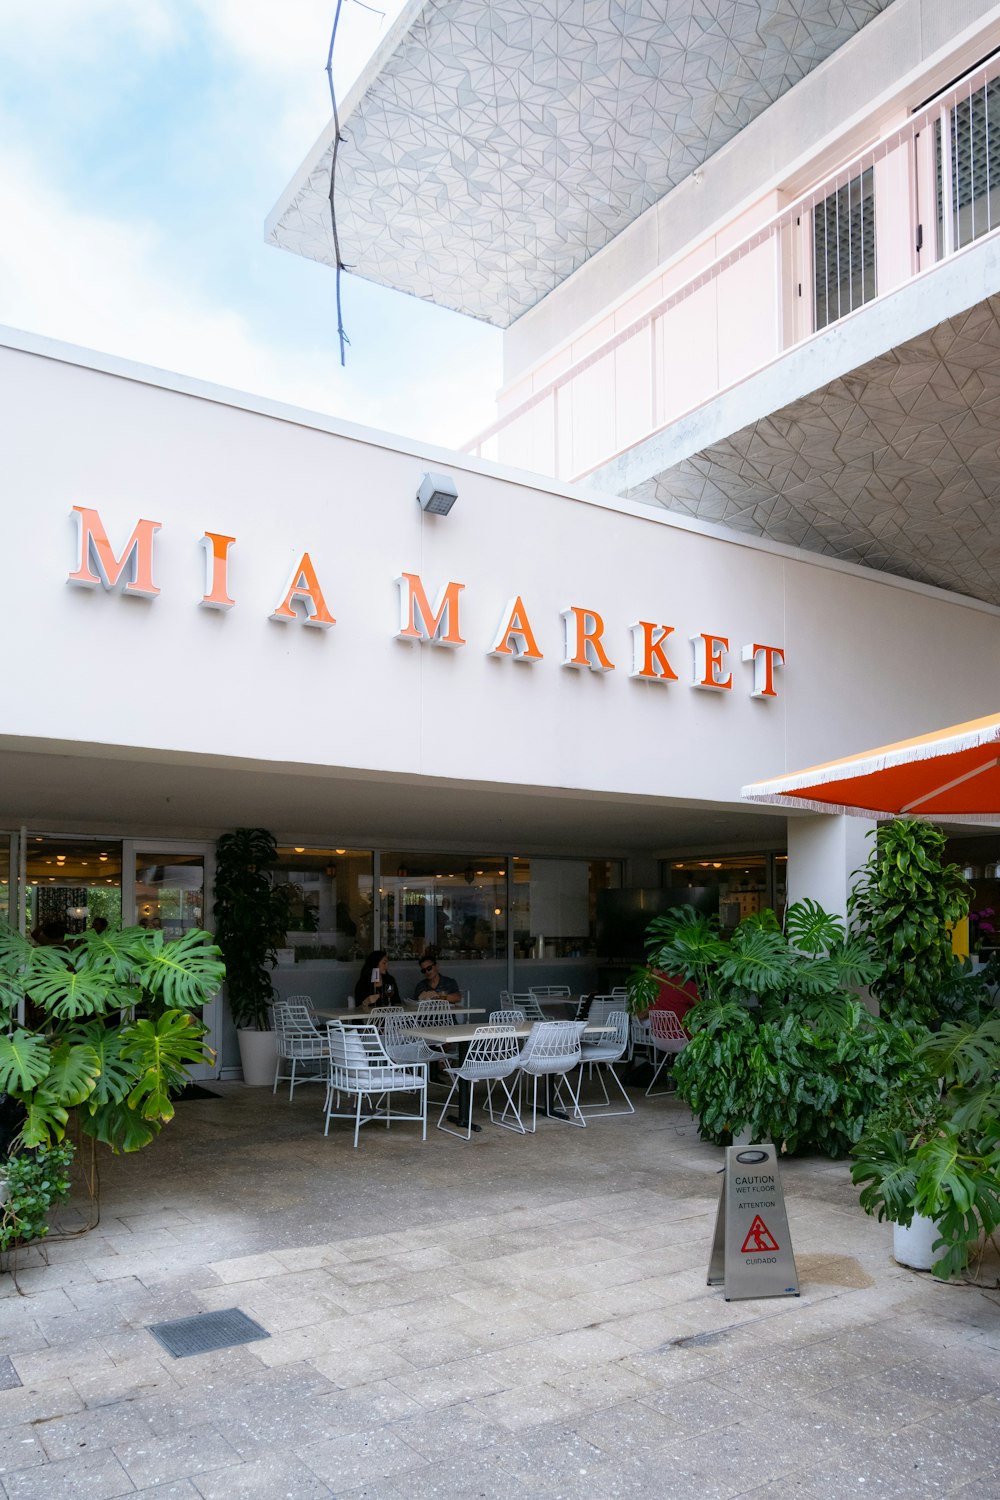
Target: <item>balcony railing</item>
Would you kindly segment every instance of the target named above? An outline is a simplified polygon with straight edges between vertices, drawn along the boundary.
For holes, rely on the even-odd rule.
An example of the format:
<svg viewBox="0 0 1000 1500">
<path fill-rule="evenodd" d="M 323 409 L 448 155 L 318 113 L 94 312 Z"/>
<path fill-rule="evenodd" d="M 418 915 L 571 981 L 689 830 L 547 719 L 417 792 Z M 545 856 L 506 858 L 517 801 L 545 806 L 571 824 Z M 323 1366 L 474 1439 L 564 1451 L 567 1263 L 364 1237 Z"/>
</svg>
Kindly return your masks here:
<svg viewBox="0 0 1000 1500">
<path fill-rule="evenodd" d="M 713 255 L 714 239 L 695 253 L 703 262 L 694 274 L 667 270 L 646 297 L 649 304 L 630 320 L 620 309 L 587 335 L 589 347 L 577 357 L 562 353 L 563 367 L 545 378 L 535 373 L 536 388 L 466 446 L 467 452 L 565 479 L 579 479 L 761 370 L 781 357 L 1000 226 L 1000 54 L 939 95 L 900 127 L 854 158 L 737 243 Z"/>
</svg>

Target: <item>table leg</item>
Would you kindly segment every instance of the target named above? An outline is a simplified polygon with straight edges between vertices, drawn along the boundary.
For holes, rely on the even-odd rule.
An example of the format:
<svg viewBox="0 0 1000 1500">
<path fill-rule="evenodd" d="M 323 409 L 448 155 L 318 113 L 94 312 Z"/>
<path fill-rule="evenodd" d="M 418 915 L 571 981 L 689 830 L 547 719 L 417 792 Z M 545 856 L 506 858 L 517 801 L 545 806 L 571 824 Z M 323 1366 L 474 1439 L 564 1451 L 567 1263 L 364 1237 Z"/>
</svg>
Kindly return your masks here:
<svg viewBox="0 0 1000 1500">
<path fill-rule="evenodd" d="M 469 1130 L 470 1126 L 472 1103 L 472 1088 L 467 1079 L 459 1078 L 458 1091 L 457 1115 L 448 1117 L 450 1123 L 454 1124 L 465 1130 Z M 468 1048 L 468 1042 L 459 1048 L 459 1066 L 463 1066 Z M 482 1126 L 472 1122 L 471 1127 L 472 1133 L 480 1133 Z"/>
</svg>

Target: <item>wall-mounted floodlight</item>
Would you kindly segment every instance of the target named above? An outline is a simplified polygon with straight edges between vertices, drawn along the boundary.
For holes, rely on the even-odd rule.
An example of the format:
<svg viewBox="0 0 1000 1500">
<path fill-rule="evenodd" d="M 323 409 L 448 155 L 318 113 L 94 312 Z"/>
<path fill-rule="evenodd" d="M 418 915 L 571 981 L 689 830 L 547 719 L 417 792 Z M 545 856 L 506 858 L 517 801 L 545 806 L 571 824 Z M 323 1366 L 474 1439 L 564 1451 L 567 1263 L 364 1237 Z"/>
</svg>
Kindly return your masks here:
<svg viewBox="0 0 1000 1500">
<path fill-rule="evenodd" d="M 457 485 L 450 476 L 437 473 L 425 473 L 417 492 L 417 499 L 424 511 L 430 514 L 447 515 L 458 497 Z"/>
</svg>

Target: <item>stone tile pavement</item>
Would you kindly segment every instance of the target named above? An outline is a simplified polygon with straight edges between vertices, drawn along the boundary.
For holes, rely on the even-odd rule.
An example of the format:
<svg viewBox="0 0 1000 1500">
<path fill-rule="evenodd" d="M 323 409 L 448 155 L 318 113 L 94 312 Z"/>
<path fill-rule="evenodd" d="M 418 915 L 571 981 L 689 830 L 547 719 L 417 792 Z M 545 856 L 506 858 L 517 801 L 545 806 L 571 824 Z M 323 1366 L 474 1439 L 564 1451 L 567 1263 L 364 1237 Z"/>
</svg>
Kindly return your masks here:
<svg viewBox="0 0 1000 1500">
<path fill-rule="evenodd" d="M 681 1500 L 822 1500 L 1000 1496 L 1000 1291 L 939 1285 L 892 1262 L 888 1230 L 860 1214 L 845 1164 L 813 1159 L 787 1161 L 782 1176 L 802 1287 L 801 1299 L 728 1303 L 705 1280 L 722 1153 L 700 1141 L 687 1111 L 673 1098 L 642 1101 L 637 1116 L 594 1121 L 584 1132 L 547 1120 L 526 1139 L 487 1126 L 469 1145 L 431 1130 L 424 1146 L 414 1126 L 366 1127 L 356 1153 L 346 1127 L 321 1137 L 318 1089 L 303 1087 L 294 1103 L 237 1085 L 219 1085 L 219 1098 L 179 1103 L 176 1122 L 142 1155 L 102 1161 L 102 1221 L 92 1233 L 21 1254 L 16 1277 L 0 1276 L 0 1348 L 23 1383 L 0 1391 L 0 1485 L 8 1500 L 104 1500 L 123 1495 L 159 1500 L 432 1500 L 619 1500 L 646 1495 Z M 272 1335 L 266 1341 L 176 1361 L 147 1332 L 147 1323 L 236 1305 Z"/>
</svg>

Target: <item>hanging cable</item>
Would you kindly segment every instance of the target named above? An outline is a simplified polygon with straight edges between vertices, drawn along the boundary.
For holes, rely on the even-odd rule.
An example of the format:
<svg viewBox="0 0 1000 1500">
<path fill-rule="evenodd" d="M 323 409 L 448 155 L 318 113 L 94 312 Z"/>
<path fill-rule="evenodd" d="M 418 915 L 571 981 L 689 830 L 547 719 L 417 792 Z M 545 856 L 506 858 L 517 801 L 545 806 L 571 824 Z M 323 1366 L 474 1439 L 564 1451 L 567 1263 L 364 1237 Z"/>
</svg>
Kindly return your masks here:
<svg viewBox="0 0 1000 1500">
<path fill-rule="evenodd" d="M 334 132 L 330 174 L 329 197 L 332 235 L 335 257 L 337 328 L 340 350 L 340 362 L 343 367 L 346 363 L 346 348 L 351 343 L 343 324 L 341 279 L 342 272 L 348 269 L 341 256 L 336 214 L 335 193 L 338 154 L 341 140 L 338 106 L 333 76 L 333 57 L 343 0 L 337 0 L 330 41 L 326 67 L 334 124 Z M 359 7 L 378 16 L 384 21 L 386 13 L 362 0 L 353 0 Z"/>
<path fill-rule="evenodd" d="M 350 342 L 345 330 L 343 321 L 341 279 L 345 267 L 341 256 L 335 205 L 335 192 L 338 152 L 341 139 L 338 107 L 333 76 L 333 56 L 343 0 L 337 0 L 326 67 L 333 114 L 334 130 L 330 176 L 329 197 L 332 235 L 335 258 L 337 328 L 340 350 L 340 360 L 342 367 L 346 365 L 346 347 Z"/>
</svg>

